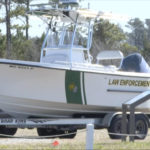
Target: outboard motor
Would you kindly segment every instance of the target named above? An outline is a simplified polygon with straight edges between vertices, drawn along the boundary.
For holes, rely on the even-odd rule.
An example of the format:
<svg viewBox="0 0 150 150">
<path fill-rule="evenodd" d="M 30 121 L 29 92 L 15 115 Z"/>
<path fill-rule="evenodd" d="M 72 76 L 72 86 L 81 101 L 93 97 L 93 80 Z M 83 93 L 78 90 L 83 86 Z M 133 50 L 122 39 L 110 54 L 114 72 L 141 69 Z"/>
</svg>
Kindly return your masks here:
<svg viewBox="0 0 150 150">
<path fill-rule="evenodd" d="M 141 54 L 137 53 L 133 54 L 132 54 L 124 58 L 122 62 L 120 70 L 121 69 L 122 71 L 126 71 L 130 72 L 128 71 L 132 72 L 130 71 L 145 73 L 150 73 L 150 68 L 149 66 Z"/>
</svg>

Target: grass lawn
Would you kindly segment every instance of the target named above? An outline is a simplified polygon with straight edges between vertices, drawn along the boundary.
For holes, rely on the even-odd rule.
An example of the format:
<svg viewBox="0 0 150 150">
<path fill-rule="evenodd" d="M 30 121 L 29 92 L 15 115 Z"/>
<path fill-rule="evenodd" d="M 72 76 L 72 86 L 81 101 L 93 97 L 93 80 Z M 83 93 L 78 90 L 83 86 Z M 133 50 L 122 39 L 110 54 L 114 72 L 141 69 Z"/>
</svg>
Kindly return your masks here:
<svg viewBox="0 0 150 150">
<path fill-rule="evenodd" d="M 8 150 L 6 149 L 15 150 L 81 150 L 79 149 L 83 150 L 85 149 L 85 145 L 84 143 L 74 144 L 59 144 L 58 146 L 54 146 L 50 143 L 48 144 L 38 143 L 34 143 L 32 144 L 11 144 L 7 145 L 5 144 L 1 144 L 0 147 L 1 150 Z M 109 143 L 105 142 L 107 143 L 98 143 L 94 144 L 94 150 L 150 150 L 150 143 L 148 142 L 137 142 L 133 143 L 125 142 L 127 143 L 117 142 Z"/>
</svg>

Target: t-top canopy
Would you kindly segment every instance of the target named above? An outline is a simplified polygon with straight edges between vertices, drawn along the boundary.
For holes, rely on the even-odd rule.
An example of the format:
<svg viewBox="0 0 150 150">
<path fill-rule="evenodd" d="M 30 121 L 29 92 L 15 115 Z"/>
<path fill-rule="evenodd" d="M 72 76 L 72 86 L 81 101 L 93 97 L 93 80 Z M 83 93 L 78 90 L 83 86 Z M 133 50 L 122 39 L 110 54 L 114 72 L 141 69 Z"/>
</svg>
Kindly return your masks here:
<svg viewBox="0 0 150 150">
<path fill-rule="evenodd" d="M 70 22 L 75 22 L 77 18 L 77 22 L 80 23 L 84 23 L 90 20 L 94 20 L 102 14 L 103 13 L 98 13 L 100 12 L 84 9 L 79 9 L 75 10 L 63 9 L 49 8 L 44 7 L 40 8 L 34 9 L 28 12 L 28 14 L 36 15 L 38 16 L 42 16 L 48 18 L 53 17 L 51 16 L 55 17 L 59 17 L 61 21 Z"/>
<path fill-rule="evenodd" d="M 71 9 L 53 8 L 49 6 L 51 5 L 45 4 L 43 5 L 34 5 L 35 9 L 33 9 L 27 13 L 30 14 L 38 16 L 42 16 L 48 18 L 54 17 L 54 16 L 58 18 L 58 16 L 60 20 L 64 22 L 71 22 L 73 23 L 77 21 L 77 23 L 83 23 L 91 21 L 97 19 L 117 20 L 119 19 L 124 20 L 128 20 L 129 18 L 125 16 L 122 16 L 106 12 L 97 11 L 86 9 L 74 9 L 76 10 Z"/>
</svg>

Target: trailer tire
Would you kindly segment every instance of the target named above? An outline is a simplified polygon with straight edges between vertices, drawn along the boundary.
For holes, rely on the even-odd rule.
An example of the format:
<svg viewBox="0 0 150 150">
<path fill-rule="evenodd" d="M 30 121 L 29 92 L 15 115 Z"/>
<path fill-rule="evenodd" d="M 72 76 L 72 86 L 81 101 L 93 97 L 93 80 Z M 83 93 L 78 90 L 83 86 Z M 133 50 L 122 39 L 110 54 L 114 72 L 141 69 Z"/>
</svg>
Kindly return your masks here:
<svg viewBox="0 0 150 150">
<path fill-rule="evenodd" d="M 46 137 L 49 138 L 54 138 L 69 139 L 73 139 L 76 135 L 77 134 L 73 132 L 75 132 L 78 131 L 76 129 L 72 130 L 65 130 L 65 131 L 60 129 L 58 130 L 51 128 L 37 128 L 37 131 L 38 135 L 42 137 L 43 135 L 43 137 L 46 136 L 53 136 L 51 137 Z M 67 134 L 68 133 L 69 135 L 64 135 L 62 134 Z M 69 133 L 74 133 L 74 134 L 69 134 Z M 59 136 L 56 136 L 57 135 Z"/>
<path fill-rule="evenodd" d="M 110 134 L 113 133 L 117 133 L 115 134 L 119 133 L 120 134 L 121 133 L 121 129 L 122 115 L 116 115 L 112 120 L 110 125 L 108 129 L 107 128 L 109 136 L 111 139 L 121 139 L 122 136 L 120 135 Z"/>
<path fill-rule="evenodd" d="M 135 127 L 135 133 L 138 134 L 140 135 L 138 136 L 133 137 L 136 139 L 143 140 L 146 138 L 148 131 L 148 123 L 146 118 L 144 114 L 139 114 L 135 115 L 135 125 L 136 129 Z"/>
<path fill-rule="evenodd" d="M 55 136 L 56 134 L 56 130 L 52 128 L 37 128 L 37 131 L 38 135 L 42 137 L 43 136 L 44 137 L 45 136 Z M 55 138 L 53 137 L 47 137 L 49 138 Z M 46 137 L 45 137 L 45 138 L 46 138 Z"/>
<path fill-rule="evenodd" d="M 16 131 L 17 133 L 17 128 L 8 128 L 5 126 L 0 126 L 0 134 L 6 135 L 6 136 L 0 136 L 3 137 L 7 137 L 8 134 L 8 136 L 12 136 L 15 135 Z"/>
</svg>

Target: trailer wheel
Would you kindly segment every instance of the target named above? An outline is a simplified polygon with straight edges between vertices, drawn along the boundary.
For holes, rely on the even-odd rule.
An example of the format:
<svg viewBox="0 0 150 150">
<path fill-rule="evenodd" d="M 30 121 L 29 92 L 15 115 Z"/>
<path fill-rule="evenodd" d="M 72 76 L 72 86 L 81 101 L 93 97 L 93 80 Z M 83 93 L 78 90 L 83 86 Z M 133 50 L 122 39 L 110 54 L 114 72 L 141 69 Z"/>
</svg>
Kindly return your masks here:
<svg viewBox="0 0 150 150">
<path fill-rule="evenodd" d="M 139 115 L 135 115 L 135 126 L 136 126 L 135 130 L 135 134 L 139 134 L 140 135 L 133 137 L 136 139 L 142 140 L 145 139 L 146 136 L 148 132 L 148 123 L 146 118 L 145 115 L 141 114 L 137 114 Z"/>
<path fill-rule="evenodd" d="M 37 132 L 39 136 L 53 136 L 57 134 L 55 129 L 51 128 L 37 128 Z M 54 137 L 49 137 L 52 138 Z"/>
<path fill-rule="evenodd" d="M 5 126 L 0 126 L 0 134 L 2 134 L 6 135 L 11 136 L 15 135 L 16 131 L 17 133 L 17 128 L 8 128 Z M 3 137 L 2 135 L 1 137 Z M 8 136 L 6 136 L 6 137 L 7 137 Z"/>
<path fill-rule="evenodd" d="M 118 116 L 115 116 L 111 122 L 110 127 L 107 129 L 108 131 L 109 136 L 111 139 L 121 139 L 122 136 L 120 135 L 109 134 L 110 133 L 119 133 L 120 134 L 121 132 L 121 128 L 122 116 L 120 115 L 116 115 Z"/>
</svg>

